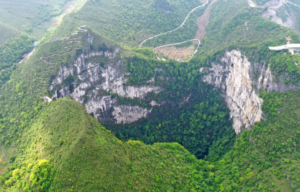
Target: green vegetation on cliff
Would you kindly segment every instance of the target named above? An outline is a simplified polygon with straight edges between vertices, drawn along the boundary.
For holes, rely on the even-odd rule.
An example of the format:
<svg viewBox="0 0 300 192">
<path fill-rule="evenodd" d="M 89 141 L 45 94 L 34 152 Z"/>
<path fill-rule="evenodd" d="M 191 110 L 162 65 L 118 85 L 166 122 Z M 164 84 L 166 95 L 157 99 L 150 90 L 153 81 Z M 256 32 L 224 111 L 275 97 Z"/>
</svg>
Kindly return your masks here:
<svg viewBox="0 0 300 192">
<path fill-rule="evenodd" d="M 1 171 L 7 170 L 0 179 L 1 185 L 9 191 L 105 191 L 168 191 L 166 190 L 188 191 L 194 188 L 198 185 L 198 179 L 203 180 L 208 177 L 208 162 L 203 161 L 199 161 L 180 145 L 175 143 L 164 143 L 148 146 L 139 141 L 130 141 L 123 143 L 103 127 L 92 117 L 88 115 L 80 104 L 68 98 L 64 98 L 49 104 L 43 104 L 40 113 L 18 141 L 13 143 L 15 150 L 10 157 L 2 155 Z"/>
<path fill-rule="evenodd" d="M 162 87 L 165 90 L 158 94 L 149 94 L 143 102 L 149 103 L 155 101 L 163 105 L 154 107 L 149 117 L 128 125 L 116 124 L 114 122 L 104 123 L 105 127 L 111 130 L 120 140 L 141 140 L 147 144 L 152 144 L 158 142 L 177 142 L 182 145 L 198 158 L 204 158 L 207 154 L 209 159 L 219 159 L 232 147 L 235 136 L 229 116 L 229 112 L 223 100 L 213 88 L 202 82 L 202 76 L 197 69 L 201 67 L 202 63 L 193 64 L 191 63 L 180 63 L 173 61 L 162 62 L 152 59 L 138 58 L 129 59 L 127 69 L 131 74 L 128 80 L 128 85 L 142 85 L 147 84 L 147 81 L 154 77 L 155 85 Z M 127 102 L 127 106 L 135 103 Z"/>
<path fill-rule="evenodd" d="M 265 122 L 257 123 L 252 131 L 246 131 L 240 135 L 231 151 L 222 159 L 216 162 L 210 162 L 202 160 L 198 160 L 180 145 L 173 143 L 156 144 L 148 146 L 139 141 L 129 141 L 124 143 L 117 139 L 98 122 L 92 117 L 87 114 L 82 106 L 69 98 L 65 98 L 48 104 L 41 104 L 40 112 L 31 125 L 11 147 L 2 148 L 1 163 L 0 169 L 3 174 L 0 178 L 2 188 L 8 191 L 94 191 L 104 190 L 121 191 L 236 191 L 292 191 L 300 187 L 299 172 L 300 139 L 299 124 L 299 90 L 287 93 L 261 93 L 261 97 L 265 100 L 263 109 L 269 120 Z"/>
<path fill-rule="evenodd" d="M 291 35 L 295 42 L 299 42 L 299 36 L 288 29 L 261 18 L 260 11 L 246 8 L 247 1 L 218 1 L 213 5 L 211 21 L 207 29 L 207 34 L 202 43 L 202 50 L 188 63 L 156 60 L 155 55 L 150 49 L 144 48 L 131 49 L 124 47 L 117 59 L 124 58 L 126 65 L 125 71 L 132 73 L 128 78 L 127 85 L 138 86 L 145 84 L 154 77 L 153 85 L 160 86 L 165 90 L 158 94 L 150 93 L 144 100 L 123 98 L 115 94 L 106 93 L 115 97 L 119 103 L 138 105 L 149 107 L 149 102 L 153 100 L 164 105 L 154 107 L 148 118 L 129 125 L 121 125 L 99 122 L 87 113 L 83 105 L 67 97 L 52 102 L 48 104 L 42 101 L 42 96 L 49 94 L 48 88 L 61 66 L 71 65 L 79 54 L 88 50 L 108 50 L 113 49 L 112 43 L 88 30 L 83 36 L 77 35 L 52 43 L 50 37 L 66 36 L 82 25 L 86 25 L 98 33 L 120 42 L 136 45 L 146 36 L 174 28 L 180 24 L 186 13 L 200 3 L 196 1 L 189 2 L 180 0 L 166 1 L 109 1 L 91 0 L 78 12 L 66 17 L 62 25 L 54 34 L 47 37 L 27 62 L 21 65 L 13 65 L 20 60 L 21 56 L 32 48 L 32 39 L 26 36 L 22 36 L 9 42 L 0 48 L 0 67 L 1 73 L 0 102 L 0 191 L 37 191 L 153 191 L 201 191 L 205 192 L 258 191 L 282 192 L 299 190 L 300 186 L 299 176 L 300 172 L 300 91 L 296 90 L 283 93 L 260 91 L 260 96 L 263 100 L 264 121 L 256 123 L 251 130 L 246 130 L 237 137 L 233 132 L 228 110 L 219 92 L 202 82 L 202 76 L 199 72 L 199 67 L 210 66 L 212 62 L 219 62 L 220 57 L 226 50 L 239 49 L 251 62 L 270 63 L 271 69 L 275 77 L 284 76 L 287 83 L 299 84 L 299 67 L 294 63 L 299 61 L 299 57 L 268 50 L 268 46 L 285 43 L 285 36 Z M 62 83 L 69 86 L 74 82 L 75 76 L 70 76 Z M 101 58 L 91 58 L 105 66 L 110 60 Z M 87 41 L 89 35 L 95 35 L 93 44 Z M 50 13 L 56 14 L 58 10 L 50 8 Z M 181 38 L 174 35 L 167 41 Z M 36 23 L 45 22 L 33 18 Z"/>
<path fill-rule="evenodd" d="M 3 83 L 9 80 L 10 76 L 17 66 L 17 63 L 19 63 L 23 56 L 29 52 L 33 49 L 33 39 L 26 35 L 22 35 L 20 36 L 12 39 L 0 47 L 0 88 L 3 84 Z"/>
</svg>

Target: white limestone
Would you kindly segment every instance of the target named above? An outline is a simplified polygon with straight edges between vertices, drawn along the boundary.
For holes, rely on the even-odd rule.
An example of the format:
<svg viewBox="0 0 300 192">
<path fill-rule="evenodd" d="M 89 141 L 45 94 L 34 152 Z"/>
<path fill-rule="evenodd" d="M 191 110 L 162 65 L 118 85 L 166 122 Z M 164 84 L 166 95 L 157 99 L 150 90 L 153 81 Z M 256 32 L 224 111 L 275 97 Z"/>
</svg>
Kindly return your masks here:
<svg viewBox="0 0 300 192">
<path fill-rule="evenodd" d="M 143 98 L 149 93 L 153 91 L 156 93 L 158 93 L 163 90 L 159 87 L 155 86 L 124 86 L 124 85 L 127 81 L 127 80 L 124 76 L 129 74 L 130 73 L 125 73 L 120 76 L 119 76 L 116 68 L 109 66 L 108 67 L 108 68 L 103 70 L 102 76 L 105 80 L 105 82 L 100 85 L 99 88 L 108 91 L 112 93 L 117 93 L 120 97 L 135 98 L 133 97 Z"/>
<path fill-rule="evenodd" d="M 234 50 L 230 52 L 226 52 L 225 56 L 222 59 L 222 64 L 212 64 L 212 68 L 209 69 L 205 68 L 200 69 L 200 72 L 208 73 L 204 76 L 203 81 L 204 81 L 215 86 L 215 88 L 221 89 L 223 92 L 225 100 L 230 111 L 230 116 L 233 120 L 233 128 L 237 134 L 241 132 L 242 128 L 244 125 L 246 129 L 250 129 L 254 122 L 258 122 L 262 119 L 262 114 L 261 105 L 263 101 L 260 97 L 259 99 L 257 92 L 252 88 L 253 83 L 250 77 L 250 63 L 245 56 L 243 58 L 239 51 Z"/>
<path fill-rule="evenodd" d="M 248 5 L 251 7 L 257 7 L 255 3 L 251 0 L 246 0 L 248 1 Z"/>
<path fill-rule="evenodd" d="M 143 108 L 138 106 L 117 106 L 113 108 L 115 109 L 114 110 L 112 114 L 118 123 L 122 123 L 126 124 L 134 122 L 144 117 L 148 117 L 146 116 L 151 113 L 152 109 Z"/>
<path fill-rule="evenodd" d="M 116 100 L 111 99 L 111 96 L 97 96 L 97 93 L 105 91 L 111 93 L 115 93 L 122 97 L 132 98 L 136 97 L 142 99 L 149 93 L 152 92 L 158 93 L 162 91 L 160 87 L 151 85 L 137 86 L 125 86 L 127 80 L 127 76 L 131 74 L 124 71 L 125 63 L 121 60 L 116 60 L 117 53 L 120 49 L 118 46 L 114 52 L 90 52 L 86 54 L 82 53 L 71 65 L 61 67 L 56 77 L 49 88 L 49 90 L 57 89 L 52 98 L 58 98 L 68 96 L 81 103 L 84 103 L 88 113 L 93 115 L 98 120 L 112 120 L 112 115 L 117 123 L 132 123 L 143 117 L 146 117 L 152 110 L 142 108 L 138 106 L 117 106 Z M 99 63 L 90 62 L 86 62 L 86 59 L 97 56 L 103 56 L 112 60 L 103 67 L 101 67 Z M 63 82 L 69 75 L 77 76 L 79 80 L 75 80 L 73 93 L 70 93 L 69 87 L 64 87 Z M 107 114 L 112 109 L 114 109 L 114 114 Z M 154 83 L 154 76 L 148 83 Z M 161 71 L 159 68 L 156 72 Z"/>
<path fill-rule="evenodd" d="M 96 114 L 97 114 L 97 110 L 101 110 L 99 111 L 104 112 L 112 108 L 112 104 L 115 102 L 111 99 L 111 96 L 104 96 L 104 97 L 92 99 L 88 101 L 85 105 L 86 108 L 88 113 L 91 114 L 91 113 Z"/>
</svg>

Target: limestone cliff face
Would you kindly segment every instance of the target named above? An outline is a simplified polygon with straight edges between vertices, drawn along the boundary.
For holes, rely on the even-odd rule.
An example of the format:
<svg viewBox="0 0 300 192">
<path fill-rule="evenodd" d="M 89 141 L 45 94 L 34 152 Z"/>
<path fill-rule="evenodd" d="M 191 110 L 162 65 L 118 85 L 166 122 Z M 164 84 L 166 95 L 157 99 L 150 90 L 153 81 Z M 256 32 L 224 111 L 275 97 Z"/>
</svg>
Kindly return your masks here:
<svg viewBox="0 0 300 192">
<path fill-rule="evenodd" d="M 201 73 L 205 71 L 208 73 L 203 79 L 205 83 L 206 82 L 213 85 L 217 88 L 222 89 L 227 105 L 231 112 L 230 115 L 233 120 L 233 128 L 237 134 L 241 132 L 241 128 L 244 126 L 249 129 L 254 122 L 262 120 L 261 119 L 262 114 L 261 105 L 263 101 L 252 87 L 252 81 L 250 77 L 250 63 L 246 58 L 242 58 L 240 51 L 234 51 L 230 52 L 227 52 L 222 59 L 222 64 L 218 64 L 214 63 L 211 69 L 200 69 Z"/>
<path fill-rule="evenodd" d="M 252 65 L 252 70 L 249 72 L 253 80 L 255 75 L 254 73 L 259 74 L 260 74 L 258 79 L 254 82 L 257 87 L 258 91 L 260 89 L 262 89 L 269 92 L 274 91 L 283 92 L 296 89 L 299 89 L 299 86 L 291 85 L 293 84 L 287 84 L 289 85 L 282 83 L 288 78 L 281 76 L 276 80 L 272 74 L 270 67 L 270 64 L 265 64 L 261 66 L 261 65 L 254 63 L 256 64 Z"/>
<path fill-rule="evenodd" d="M 272 21 L 280 25 L 282 25 L 288 27 L 292 29 L 296 32 L 299 33 L 297 26 L 298 19 L 295 13 L 295 10 L 288 8 L 294 6 L 298 7 L 299 6 L 289 1 L 281 0 L 271 0 L 264 4 L 266 5 L 261 6 L 259 7 L 265 9 L 265 10 L 262 14 L 263 17 Z M 252 0 L 248 0 L 249 5 L 252 7 L 256 4 L 249 2 Z"/>
<path fill-rule="evenodd" d="M 110 120 L 114 120 L 118 123 L 131 123 L 143 117 L 145 117 L 153 110 L 136 106 L 117 106 L 117 100 L 112 98 L 109 93 L 117 94 L 121 97 L 132 98 L 136 97 L 142 99 L 149 93 L 152 92 L 159 93 L 163 89 L 159 87 L 151 85 L 151 82 L 144 86 L 125 86 L 127 81 L 126 76 L 131 74 L 124 72 L 125 64 L 123 60 L 117 58 L 117 55 L 121 48 L 116 48 L 114 52 L 90 52 L 85 54 L 83 53 L 70 65 L 61 67 L 57 75 L 53 80 L 49 90 L 54 92 L 52 99 L 68 96 L 79 102 L 84 104 L 88 113 L 92 115 L 97 119 L 103 121 Z M 110 59 L 103 67 L 100 63 L 88 61 L 90 59 L 99 56 Z M 71 76 L 76 79 L 70 85 L 66 85 L 64 82 Z"/>
<path fill-rule="evenodd" d="M 142 107 L 136 106 L 116 106 L 112 114 L 117 121 L 117 123 L 123 123 L 125 124 L 134 122 L 140 119 L 141 118 L 146 117 L 150 112 L 151 114 L 152 109 L 140 108 Z"/>
<path fill-rule="evenodd" d="M 203 81 L 214 86 L 217 89 L 221 90 L 226 101 L 227 105 L 231 112 L 230 115 L 233 120 L 233 128 L 237 134 L 240 133 L 242 128 L 250 129 L 255 122 L 261 121 L 263 114 L 261 108 L 263 101 L 258 95 L 258 90 L 261 89 L 268 91 L 286 91 L 297 87 L 290 85 L 288 86 L 282 83 L 283 81 L 275 81 L 270 69 L 270 65 L 262 65 L 258 63 L 250 63 L 246 57 L 242 55 L 240 51 L 234 50 L 230 52 L 226 52 L 221 60 L 221 63 L 212 63 L 212 68 L 201 68 L 200 72 L 205 74 L 203 78 Z"/>
</svg>

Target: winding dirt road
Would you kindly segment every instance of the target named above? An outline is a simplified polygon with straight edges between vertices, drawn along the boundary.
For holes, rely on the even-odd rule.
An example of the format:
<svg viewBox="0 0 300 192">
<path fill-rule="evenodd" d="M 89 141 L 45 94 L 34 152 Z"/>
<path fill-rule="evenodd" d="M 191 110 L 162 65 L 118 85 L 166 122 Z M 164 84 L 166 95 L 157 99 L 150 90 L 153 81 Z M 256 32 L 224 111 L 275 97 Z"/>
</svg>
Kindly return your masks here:
<svg viewBox="0 0 300 192">
<path fill-rule="evenodd" d="M 178 27 L 172 30 L 162 33 L 146 39 L 139 45 L 140 47 L 147 41 L 154 38 L 170 33 L 171 33 L 179 29 L 185 24 L 191 13 L 192 13 L 199 8 L 203 7 L 209 3 L 209 0 L 207 0 L 207 2 L 191 10 L 185 18 L 185 19 L 182 24 Z"/>
</svg>

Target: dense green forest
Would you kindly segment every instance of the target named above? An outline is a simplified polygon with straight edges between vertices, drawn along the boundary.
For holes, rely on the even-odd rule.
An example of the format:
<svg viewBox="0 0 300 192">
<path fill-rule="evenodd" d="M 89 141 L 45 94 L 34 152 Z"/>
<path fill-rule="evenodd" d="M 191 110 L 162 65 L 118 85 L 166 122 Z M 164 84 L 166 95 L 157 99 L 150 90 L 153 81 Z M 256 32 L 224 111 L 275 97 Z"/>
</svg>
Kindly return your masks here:
<svg viewBox="0 0 300 192">
<path fill-rule="evenodd" d="M 94 0 L 92 1 L 88 1 L 80 11 L 76 13 L 76 15 L 71 14 L 66 17 L 62 24 L 54 34 L 54 38 L 59 37 L 66 36 L 71 33 L 73 29 L 81 25 L 85 25 L 95 32 L 120 44 L 124 44 L 124 46 L 134 45 L 135 46 L 148 37 L 163 32 L 174 29 L 180 25 L 184 20 L 189 11 L 202 4 L 197 0 L 192 0 L 188 2 L 183 0 L 161 1 L 162 0 L 139 1 L 130 0 L 125 2 L 120 0 L 116 1 L 100 0 Z M 110 12 L 119 13 L 117 14 L 110 14 Z"/>
<path fill-rule="evenodd" d="M 9 164 L 1 163 L 1 170 L 6 170 L 0 178 L 2 183 L 10 191 L 27 190 L 70 190 L 97 191 L 101 190 L 152 191 L 234 191 L 290 191 L 299 187 L 300 182 L 297 176 L 299 172 L 299 158 L 300 152 L 299 147 L 300 137 L 298 121 L 299 117 L 299 91 L 285 93 L 260 93 L 264 101 L 263 110 L 268 116 L 269 121 L 257 123 L 252 131 L 246 131 L 239 136 L 232 150 L 219 161 L 213 162 L 198 160 L 178 144 L 156 144 L 149 146 L 137 141 L 130 141 L 123 143 L 103 127 L 92 117 L 88 116 L 83 108 L 77 103 L 67 98 L 54 102 L 49 105 L 43 103 L 40 113 L 32 125 L 15 144 L 16 150 L 9 151 L 10 155 L 8 159 Z"/>
<path fill-rule="evenodd" d="M 156 0 L 155 4 L 155 8 L 166 12 L 172 12 L 174 11 L 174 7 L 170 5 L 170 3 L 166 0 Z"/>
<path fill-rule="evenodd" d="M 230 149 L 234 141 L 235 136 L 229 116 L 229 111 L 227 110 L 222 98 L 209 86 L 202 82 L 202 77 L 197 69 L 199 65 L 192 65 L 188 63 L 178 63 L 173 61 L 165 62 L 159 62 L 154 59 L 149 59 L 135 58 L 129 61 L 127 70 L 132 74 L 128 81 L 128 85 L 144 85 L 151 77 L 155 76 L 155 85 L 164 87 L 164 92 L 157 94 L 149 94 L 141 104 L 145 103 L 149 103 L 153 100 L 158 103 L 167 102 L 163 107 L 155 107 L 150 116 L 131 125 L 119 125 L 112 123 L 104 123 L 104 126 L 112 131 L 120 140 L 141 140 L 147 144 L 151 144 L 159 142 L 177 142 L 182 145 L 198 158 L 204 158 L 207 154 L 209 159 L 217 159 Z M 120 103 L 123 104 L 137 104 L 130 101 Z M 155 72 L 155 68 L 162 68 L 161 72 Z M 164 79 L 160 78 L 162 74 Z M 185 103 L 184 98 L 188 100 Z"/>
<path fill-rule="evenodd" d="M 263 120 L 254 124 L 251 130 L 244 130 L 236 136 L 233 129 L 229 110 L 220 91 L 203 82 L 203 75 L 198 71 L 202 67 L 210 67 L 212 63 L 220 63 L 225 51 L 238 50 L 252 63 L 264 66 L 270 65 L 275 82 L 282 81 L 286 84 L 299 85 L 300 81 L 299 55 L 290 55 L 287 51 L 279 52 L 270 51 L 268 47 L 287 43 L 285 37 L 290 35 L 295 43 L 300 43 L 299 35 L 287 28 L 278 25 L 261 17 L 262 9 L 249 9 L 246 1 L 235 0 L 229 1 L 218 1 L 212 6 L 210 22 L 198 53 L 188 62 L 163 61 L 157 59 L 152 49 L 134 47 L 146 37 L 172 29 L 180 25 L 187 12 L 200 4 L 198 0 L 192 1 L 172 0 L 126 1 L 88 0 L 82 9 L 67 16 L 57 30 L 45 37 L 29 60 L 19 65 L 22 56 L 33 49 L 33 38 L 23 35 L 6 42 L 0 49 L 0 191 L 14 192 L 71 191 L 120 191 L 165 192 L 178 191 L 205 192 L 260 191 L 277 192 L 296 191 L 300 189 L 300 90 L 294 90 L 283 92 L 268 92 L 257 90 L 262 100 Z M 85 58 L 87 62 L 96 62 L 103 68 L 112 62 L 123 61 L 127 80 L 125 86 L 141 86 L 148 85 L 161 87 L 163 91 L 146 95 L 144 99 L 134 98 L 124 98 L 119 95 L 104 91 L 98 94 L 110 95 L 117 105 L 141 106 L 152 110 L 148 117 L 131 124 L 117 124 L 113 122 L 99 122 L 86 111 L 84 104 L 75 101 L 68 96 L 48 103 L 43 101 L 42 96 L 52 96 L 53 92 L 48 89 L 61 67 L 71 66 L 81 53 L 92 51 L 114 51 L 121 43 L 121 50 L 114 59 L 103 57 Z M 23 22 L 29 33 L 35 33 L 33 26 L 39 26 L 61 13 L 64 3 L 54 0 L 45 5 L 33 0 L 21 5 L 32 3 L 32 10 L 41 17 L 32 16 L 17 22 Z M 185 27 L 172 34 L 149 41 L 145 45 L 150 47 L 191 38 L 197 29 L 195 19 L 203 13 L 204 9 L 199 9 L 188 20 Z M 75 73 L 62 81 L 62 85 L 72 90 L 78 78 Z M 13 13 L 3 8 L 16 0 L 1 2 L 0 16 L 7 18 Z M 70 35 L 82 25 L 87 25 L 86 32 Z M 151 106 L 150 101 L 155 101 L 159 106 Z M 15 25 L 15 18 L 11 18 L 11 23 Z M 255 0 L 259 5 L 266 2 Z M 24 9 L 18 6 L 14 11 Z M 56 37 L 62 40 L 52 42 Z M 254 81 L 259 76 L 254 73 Z M 149 82 L 154 76 L 154 81 Z"/>
<path fill-rule="evenodd" d="M 187 191 L 239 191 L 244 190 L 291 191 L 289 182 L 298 187 L 296 175 L 299 171 L 296 167 L 298 138 L 297 129 L 297 112 L 293 112 L 297 107 L 292 103 L 298 103 L 299 92 L 281 93 L 261 93 L 260 97 L 264 99 L 263 109 L 269 121 L 258 123 L 252 131 L 246 131 L 236 139 L 228 119 L 228 112 L 218 93 L 201 81 L 201 76 L 197 69 L 202 66 L 209 66 L 212 61 L 217 61 L 222 51 L 205 56 L 197 57 L 189 63 L 179 63 L 172 61 L 164 62 L 153 59 L 154 54 L 146 49 L 136 49 L 138 57 L 128 60 L 128 71 L 132 72 L 127 85 L 136 85 L 143 84 L 153 76 L 156 68 L 164 69 L 155 76 L 156 85 L 163 85 L 167 91 L 157 95 L 151 93 L 145 100 L 170 100 L 169 108 L 154 108 L 152 120 L 142 120 L 135 125 L 125 126 L 105 125 L 123 140 L 134 139 L 142 140 L 147 144 L 158 142 L 171 142 L 175 141 L 181 143 L 186 149 L 177 144 L 155 144 L 151 146 L 135 141 L 122 142 L 116 138 L 91 117 L 88 116 L 82 106 L 67 98 L 56 101 L 48 105 L 41 102 L 42 92 L 38 93 L 42 82 L 38 80 L 41 72 L 46 66 L 39 59 L 41 55 L 61 52 L 60 47 L 65 47 L 58 42 L 41 45 L 31 60 L 18 68 L 11 81 L 2 88 L 1 106 L 5 106 L 1 112 L 2 122 L 2 142 L 6 145 L 1 170 L 3 169 L 2 186 L 11 191 L 34 189 L 39 190 L 71 190 L 96 191 L 103 190 L 150 191 L 154 190 Z M 253 47 L 247 49 L 248 54 L 256 55 L 261 52 L 263 59 L 266 55 L 270 57 L 278 54 L 269 51 L 265 53 Z M 180 110 L 176 111 L 183 98 L 191 94 L 190 102 L 183 104 Z M 275 138 L 280 134 L 280 125 L 285 127 L 284 136 Z M 14 108 L 8 107 L 10 102 L 20 104 Z M 269 142 L 281 144 L 269 149 Z M 171 81 L 167 81 L 159 78 L 162 74 Z M 68 62 L 69 57 L 65 60 L 54 60 L 63 63 Z M 209 161 L 199 160 L 195 157 L 204 158 Z M 286 143 L 286 137 L 292 138 Z M 127 104 L 133 101 L 122 101 Z M 125 181 L 120 178 L 127 177 Z M 34 76 L 27 75 L 38 73 Z M 13 152 L 9 147 L 14 147 Z M 278 116 L 282 113 L 287 115 Z M 291 122 L 290 126 L 287 121 Z"/>
<path fill-rule="evenodd" d="M 25 54 L 30 52 L 33 48 L 33 39 L 30 37 L 26 35 L 22 35 L 20 36 L 8 41 L 8 42 L 0 47 L 0 86 L 2 86 L 4 82 L 8 81 L 10 77 L 10 76 L 16 67 L 17 63 L 18 63 L 22 60 L 22 56 Z"/>
<path fill-rule="evenodd" d="M 200 17 L 203 14 L 206 7 L 205 7 L 197 9 L 195 12 L 192 13 L 183 27 L 172 33 L 161 36 L 157 38 L 152 39 L 147 41 L 143 46 L 153 47 L 157 47 L 161 45 L 169 44 L 173 43 L 182 42 L 187 40 L 194 39 L 194 37 L 198 29 L 197 23 L 195 22 L 199 16 Z"/>
</svg>

